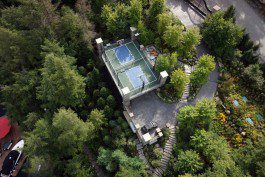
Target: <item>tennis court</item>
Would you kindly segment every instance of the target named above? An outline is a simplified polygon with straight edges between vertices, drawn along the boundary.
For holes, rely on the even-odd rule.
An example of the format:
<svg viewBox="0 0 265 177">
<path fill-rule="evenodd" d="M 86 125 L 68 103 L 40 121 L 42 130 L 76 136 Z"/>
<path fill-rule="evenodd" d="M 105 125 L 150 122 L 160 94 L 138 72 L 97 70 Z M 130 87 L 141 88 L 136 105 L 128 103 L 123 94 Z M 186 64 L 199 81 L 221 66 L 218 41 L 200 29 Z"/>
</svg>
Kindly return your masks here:
<svg viewBox="0 0 265 177">
<path fill-rule="evenodd" d="M 118 80 L 119 88 L 129 87 L 130 91 L 136 93 L 145 89 L 153 86 L 157 84 L 157 75 L 153 70 L 151 65 L 145 60 L 145 56 L 143 52 L 139 50 L 139 45 L 131 41 L 119 46 L 117 45 L 105 51 L 106 57 L 106 62 L 108 62 L 111 67 L 113 73 L 116 77 L 114 78 Z"/>
</svg>

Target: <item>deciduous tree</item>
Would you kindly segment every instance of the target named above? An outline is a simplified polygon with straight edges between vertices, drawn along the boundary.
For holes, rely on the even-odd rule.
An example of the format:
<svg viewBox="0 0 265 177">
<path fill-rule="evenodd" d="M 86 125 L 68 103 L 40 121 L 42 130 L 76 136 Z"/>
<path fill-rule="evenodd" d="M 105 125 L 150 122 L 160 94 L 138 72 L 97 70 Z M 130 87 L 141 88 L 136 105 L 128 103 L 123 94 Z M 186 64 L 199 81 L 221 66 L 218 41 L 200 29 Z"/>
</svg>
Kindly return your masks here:
<svg viewBox="0 0 265 177">
<path fill-rule="evenodd" d="M 200 31 L 198 27 L 191 27 L 193 28 L 189 28 L 185 33 L 184 31 L 183 37 L 183 41 L 181 46 L 179 50 L 182 56 L 187 57 L 192 57 L 191 52 L 192 52 L 196 50 L 196 46 L 200 43 L 202 37 L 200 33 Z"/>
<path fill-rule="evenodd" d="M 170 78 L 170 83 L 172 84 L 178 98 L 181 98 L 182 94 L 183 95 L 185 88 L 186 85 L 188 81 L 188 78 L 184 71 L 180 70 L 182 69 L 178 69 L 174 71 L 173 72 Z"/>
<path fill-rule="evenodd" d="M 181 47 L 181 43 L 183 39 L 183 27 L 179 25 L 174 25 L 172 26 L 168 26 L 163 36 L 163 38 L 166 44 L 173 49 L 178 49 L 176 48 Z"/>
<path fill-rule="evenodd" d="M 40 87 L 38 87 L 38 98 L 43 101 L 44 101 L 45 105 L 52 109 L 54 109 L 59 106 L 71 106 L 75 107 L 80 105 L 85 97 L 85 89 L 84 78 L 80 75 L 78 73 L 75 67 L 73 66 L 74 60 L 72 57 L 66 56 L 57 56 L 52 53 L 45 56 L 43 68 L 41 70 L 41 77 L 42 75 Z"/>
<path fill-rule="evenodd" d="M 203 163 L 199 155 L 196 151 L 191 150 L 188 150 L 184 151 L 180 151 L 179 156 L 178 154 L 178 159 L 175 165 L 175 169 L 181 173 L 181 174 L 186 173 L 194 174 L 199 171 L 202 170 L 203 166 Z"/>
<path fill-rule="evenodd" d="M 215 13 L 207 17 L 205 21 L 204 21 L 202 33 L 205 41 L 211 50 L 213 50 L 217 56 L 223 58 L 221 59 L 230 60 L 234 55 L 235 49 L 241 40 L 243 35 L 243 31 L 242 28 L 233 23 L 234 22 L 230 19 L 224 19 L 223 17 L 224 13 L 220 11 L 220 12 Z"/>
</svg>

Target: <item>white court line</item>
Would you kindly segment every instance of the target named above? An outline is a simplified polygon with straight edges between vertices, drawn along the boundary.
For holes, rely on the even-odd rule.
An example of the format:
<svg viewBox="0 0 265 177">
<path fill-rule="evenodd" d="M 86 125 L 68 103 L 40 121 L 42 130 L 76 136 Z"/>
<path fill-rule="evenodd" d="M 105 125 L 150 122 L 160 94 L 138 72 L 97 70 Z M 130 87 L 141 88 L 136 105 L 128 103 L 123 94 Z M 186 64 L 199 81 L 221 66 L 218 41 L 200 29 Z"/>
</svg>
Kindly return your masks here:
<svg viewBox="0 0 265 177">
<path fill-rule="evenodd" d="M 132 41 L 127 43 L 126 43 L 111 49 L 105 51 L 111 51 L 116 49 L 121 46 L 131 43 L 134 43 Z M 126 47 L 127 47 L 127 46 L 126 45 Z"/>
<path fill-rule="evenodd" d="M 122 87 L 123 89 L 124 87 L 124 86 L 121 81 L 119 77 L 119 73 L 117 73 L 118 84 L 119 83 L 121 83 Z"/>
<path fill-rule="evenodd" d="M 145 63 L 151 72 L 154 77 L 155 77 L 155 82 L 157 79 L 153 72 L 148 65 L 144 59 L 143 59 Z M 141 53 L 138 49 L 136 45 L 133 43 L 136 48 L 142 57 L 143 57 Z"/>
<path fill-rule="evenodd" d="M 133 56 L 129 48 L 130 47 L 127 47 L 127 44 L 130 44 L 128 43 L 127 42 L 126 46 L 128 49 L 130 52 L 132 56 Z M 143 56 L 141 54 L 140 52 L 140 54 L 141 58 L 137 60 L 143 59 Z M 132 42 L 138 51 L 139 53 L 139 51 L 135 45 L 134 42 Z"/>
<path fill-rule="evenodd" d="M 134 86 L 133 82 L 131 80 L 126 71 L 129 71 L 133 69 L 133 68 L 140 67 L 138 64 L 138 66 L 136 66 L 125 71 L 126 76 L 128 77 L 130 82 L 134 88 L 135 90 L 136 88 Z M 142 68 L 140 68 L 140 69 L 141 69 Z M 143 74 L 144 74 L 144 73 L 143 72 Z M 140 88 L 140 87 L 139 86 L 139 88 Z"/>
<path fill-rule="evenodd" d="M 141 59 L 129 61 L 125 63 L 127 66 L 137 62 L 141 60 L 142 58 Z M 115 69 L 118 70 L 119 70 L 126 67 L 126 66 L 123 65 L 121 66 Z"/>
<path fill-rule="evenodd" d="M 134 87 L 134 85 L 127 73 L 126 71 L 132 70 L 134 68 L 139 68 L 140 70 L 140 74 L 142 74 L 138 76 L 145 76 L 145 78 L 147 81 L 148 82 L 144 85 L 149 85 L 150 82 L 148 80 L 140 65 L 138 65 L 125 71 L 126 76 L 130 79 L 129 80 L 133 86 L 134 88 L 134 90 L 142 87 L 138 86 L 140 87 Z M 142 81 L 141 78 L 140 80 Z"/>
<path fill-rule="evenodd" d="M 117 75 L 116 72 L 116 71 L 113 65 L 112 64 L 111 60 L 110 59 L 110 58 L 106 52 L 105 53 L 108 59 L 108 61 L 110 64 L 113 70 L 115 75 Z"/>
<path fill-rule="evenodd" d="M 133 56 L 130 50 L 127 46 L 125 43 L 125 45 L 126 47 L 129 52 L 133 58 L 134 61 L 135 59 L 134 54 Z"/>
<path fill-rule="evenodd" d="M 120 61 L 118 56 L 117 55 L 115 50 L 115 53 L 116 57 L 121 65 L 124 65 L 130 62 L 135 60 L 135 58 L 132 54 L 128 47 L 125 45 L 127 44 L 121 46 L 125 46 L 126 47 L 130 54 L 133 58 L 133 59 L 128 61 L 124 63 L 120 63 L 122 62 Z M 121 47 L 120 45 L 119 47 Z"/>
</svg>

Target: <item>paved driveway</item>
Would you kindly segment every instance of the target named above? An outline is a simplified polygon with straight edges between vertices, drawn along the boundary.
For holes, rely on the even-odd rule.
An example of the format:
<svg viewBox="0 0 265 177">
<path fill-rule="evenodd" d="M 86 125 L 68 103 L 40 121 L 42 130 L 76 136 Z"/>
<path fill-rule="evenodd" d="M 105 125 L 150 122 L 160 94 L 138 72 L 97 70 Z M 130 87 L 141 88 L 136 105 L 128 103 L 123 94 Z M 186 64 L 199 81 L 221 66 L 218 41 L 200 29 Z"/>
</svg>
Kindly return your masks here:
<svg viewBox="0 0 265 177">
<path fill-rule="evenodd" d="M 260 54 L 261 52 L 263 62 L 265 62 L 265 19 L 263 19 L 257 11 L 246 2 L 246 0 L 207 0 L 208 3 L 210 7 L 214 4 L 218 4 L 222 9 L 225 9 L 232 5 L 236 8 L 236 22 L 242 26 L 246 28 L 246 30 L 250 35 L 252 39 L 256 42 L 258 42 L 262 45 L 260 49 Z"/>
<path fill-rule="evenodd" d="M 166 123 L 170 123 L 170 124 L 174 125 L 176 120 L 176 116 L 180 108 L 187 105 L 195 105 L 197 101 L 200 101 L 205 98 L 211 99 L 213 98 L 215 94 L 217 89 L 218 73 L 218 69 L 216 66 L 216 68 L 211 74 L 207 83 L 201 88 L 199 92 L 194 99 L 190 102 L 182 102 L 170 104 L 165 103 L 157 97 L 157 96 L 153 91 L 149 93 L 135 99 L 131 101 L 131 108 L 135 116 L 133 120 L 134 123 L 143 126 L 153 121 L 157 122 L 159 127 L 161 128 L 165 127 Z"/>
<path fill-rule="evenodd" d="M 197 101 L 200 101 L 205 98 L 212 99 L 215 94 L 217 89 L 218 75 L 218 67 L 216 66 L 215 70 L 211 73 L 208 82 L 201 88 L 199 92 L 193 100 L 189 102 L 182 102 L 170 104 L 165 103 L 160 99 L 157 96 L 154 91 L 137 98 L 131 101 L 131 108 L 135 116 L 133 120 L 136 125 L 136 123 L 141 126 L 145 125 L 153 121 L 157 122 L 159 127 L 161 128 L 165 127 L 166 123 L 171 123 L 173 126 L 175 123 L 177 114 L 180 108 L 187 105 L 195 105 Z M 202 45 L 197 46 L 198 55 L 199 57 L 203 55 L 209 53 Z"/>
<path fill-rule="evenodd" d="M 183 0 L 167 0 L 167 5 L 174 15 L 176 15 L 180 20 L 187 28 L 192 27 L 192 26 L 201 24 L 203 21 L 203 20 L 202 16 L 201 16 L 193 10 L 193 8 Z"/>
<path fill-rule="evenodd" d="M 247 29 L 246 30 L 250 35 L 252 40 L 262 45 L 260 49 L 261 57 L 263 62 L 265 62 L 265 19 L 262 18 L 257 11 L 252 8 L 245 0 L 206 0 L 208 5 L 210 8 L 217 4 L 218 5 L 224 10 L 228 8 L 229 6 L 234 5 L 236 8 L 236 22 L 243 27 Z M 203 18 L 195 11 L 183 0 L 167 0 L 167 4 L 172 13 L 176 15 L 186 27 L 190 27 L 192 26 L 201 24 L 203 22 Z"/>
</svg>

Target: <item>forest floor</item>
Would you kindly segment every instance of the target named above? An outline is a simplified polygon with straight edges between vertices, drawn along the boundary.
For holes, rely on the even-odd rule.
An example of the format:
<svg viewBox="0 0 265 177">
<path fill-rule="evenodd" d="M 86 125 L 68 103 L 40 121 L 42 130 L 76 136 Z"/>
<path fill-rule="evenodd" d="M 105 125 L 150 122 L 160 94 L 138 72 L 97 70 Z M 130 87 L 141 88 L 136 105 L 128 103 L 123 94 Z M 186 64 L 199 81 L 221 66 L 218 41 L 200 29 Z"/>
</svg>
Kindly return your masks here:
<svg viewBox="0 0 265 177">
<path fill-rule="evenodd" d="M 105 175 L 103 168 L 102 170 L 101 166 L 98 165 L 95 157 L 94 156 L 94 155 L 89 149 L 86 145 L 84 148 L 84 151 L 86 155 L 87 155 L 90 162 L 92 166 L 95 170 L 98 177 L 106 177 L 106 173 Z"/>
</svg>

